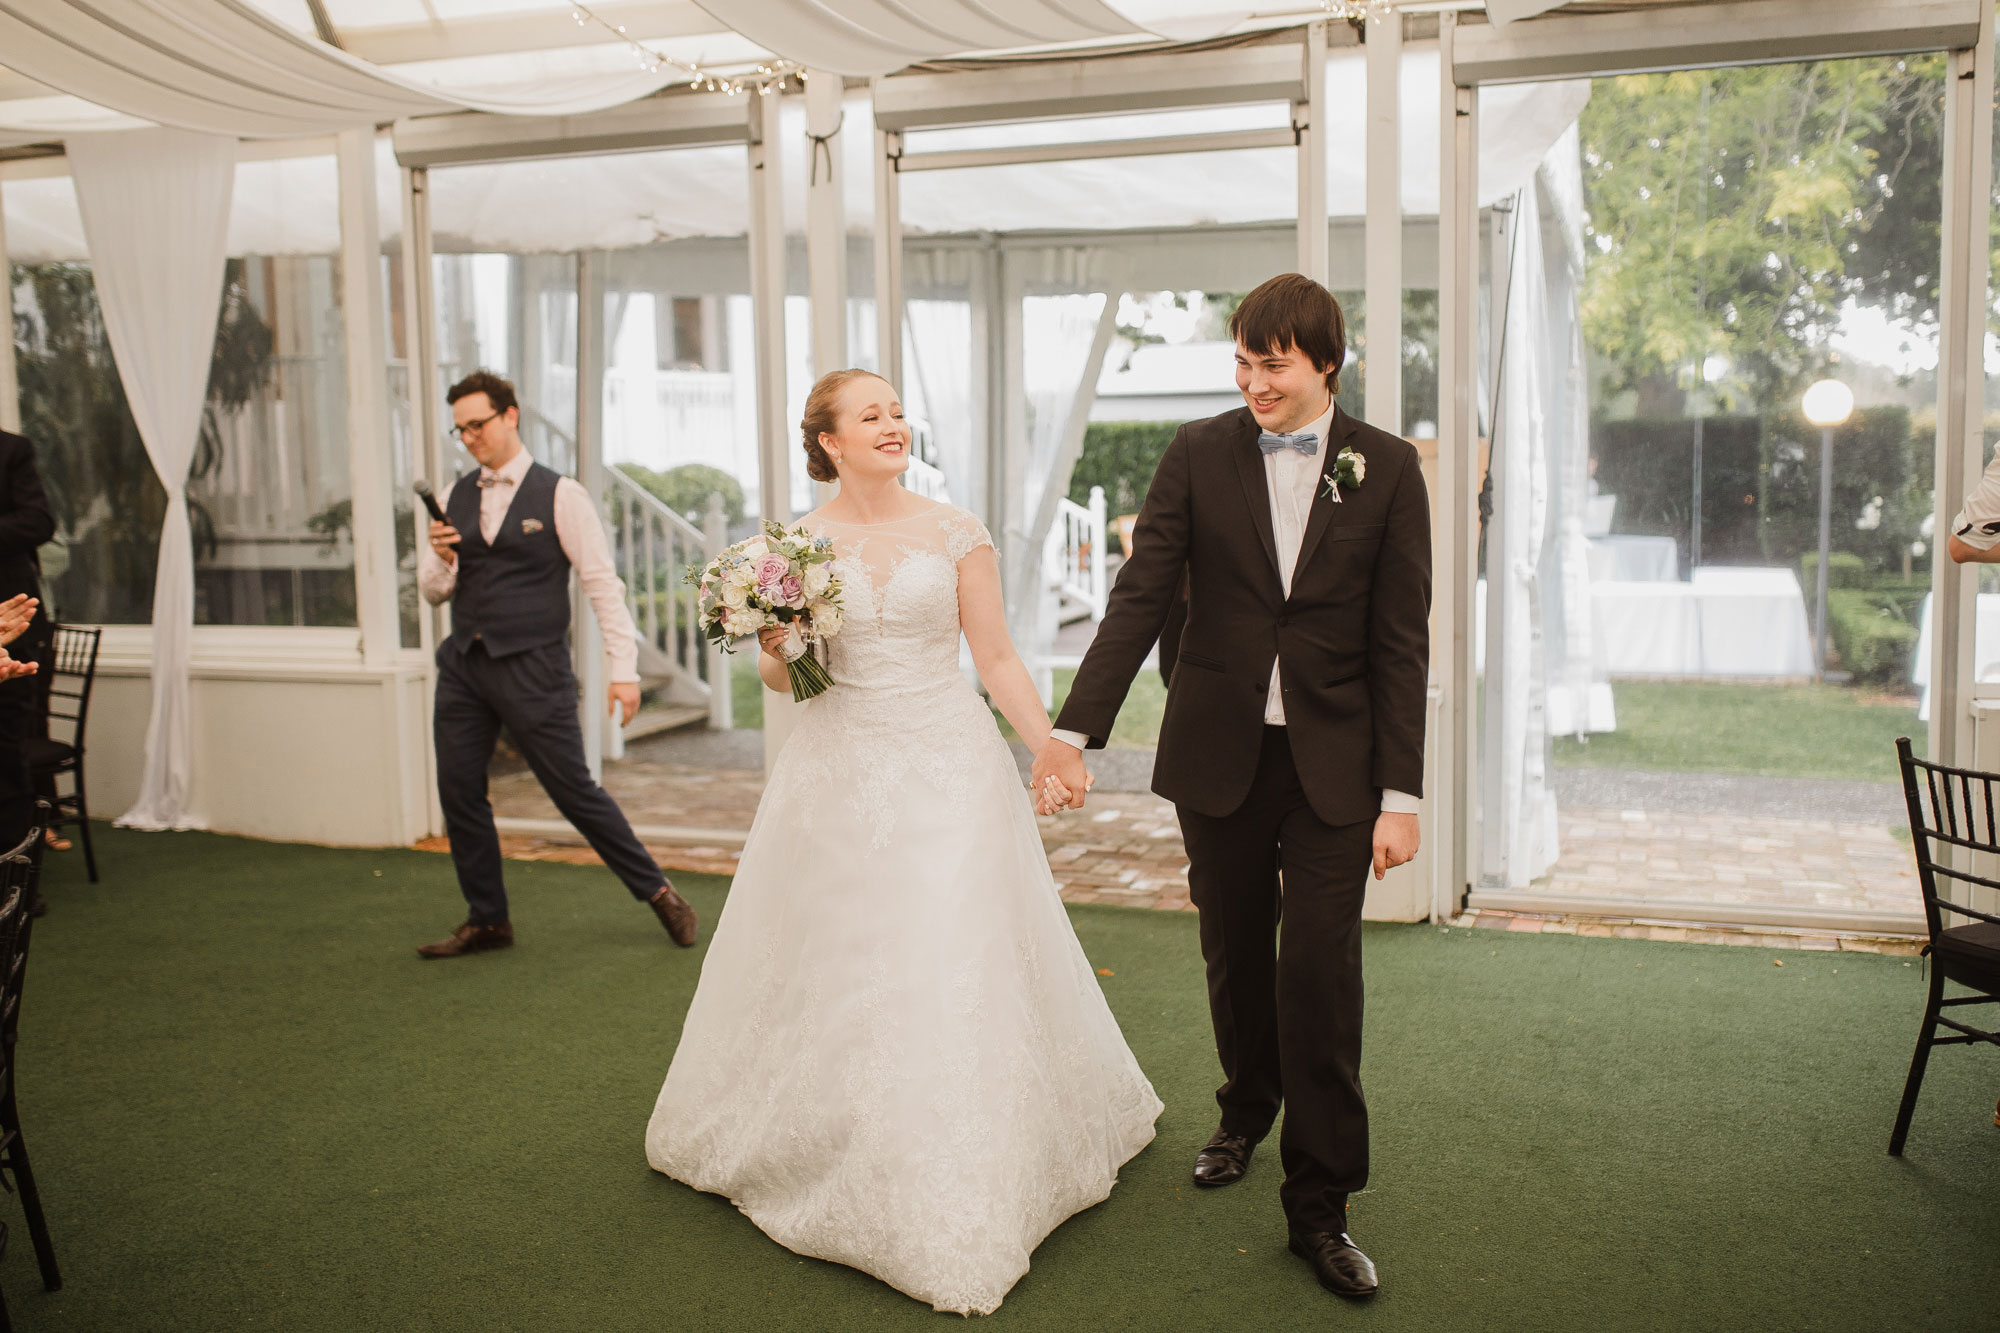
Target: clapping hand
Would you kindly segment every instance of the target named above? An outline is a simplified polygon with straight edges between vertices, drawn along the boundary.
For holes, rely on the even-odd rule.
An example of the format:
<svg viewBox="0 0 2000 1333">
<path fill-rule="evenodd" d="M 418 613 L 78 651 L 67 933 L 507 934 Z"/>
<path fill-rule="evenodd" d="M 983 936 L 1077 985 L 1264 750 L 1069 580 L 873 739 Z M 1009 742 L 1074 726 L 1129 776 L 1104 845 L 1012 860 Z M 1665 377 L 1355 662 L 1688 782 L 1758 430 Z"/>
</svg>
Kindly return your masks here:
<svg viewBox="0 0 2000 1333">
<path fill-rule="evenodd" d="M 22 635 L 30 624 L 39 605 L 38 600 L 25 594 L 19 594 L 0 603 L 0 645 L 11 643 Z"/>
</svg>

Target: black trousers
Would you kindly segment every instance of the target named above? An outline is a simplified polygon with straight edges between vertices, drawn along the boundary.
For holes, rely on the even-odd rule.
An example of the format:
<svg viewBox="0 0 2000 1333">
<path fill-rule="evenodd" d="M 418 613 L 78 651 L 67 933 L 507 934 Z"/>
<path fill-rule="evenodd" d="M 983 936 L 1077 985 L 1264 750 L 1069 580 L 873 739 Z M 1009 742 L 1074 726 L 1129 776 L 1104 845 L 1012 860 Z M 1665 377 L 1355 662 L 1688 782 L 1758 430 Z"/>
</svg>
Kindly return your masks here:
<svg viewBox="0 0 2000 1333">
<path fill-rule="evenodd" d="M 46 683 L 39 674 L 0 682 L 0 853 L 15 848 L 35 822 L 37 793 L 24 749 L 26 741 L 45 735 L 44 706 Z M 48 670 L 53 627 L 39 609 L 25 633 L 7 648 L 10 656 L 22 661 L 35 661 L 42 672 Z M 44 794 L 52 801 L 55 795 L 52 780 Z"/>
<path fill-rule="evenodd" d="M 473 924 L 494 925 L 509 920 L 498 836 L 488 795 L 488 769 L 503 725 L 555 805 L 639 901 L 649 900 L 666 881 L 660 869 L 637 839 L 617 803 L 589 776 L 577 706 L 577 685 L 566 644 L 558 643 L 501 658 L 491 657 L 479 643 L 463 653 L 449 641 L 439 649 L 434 718 L 439 793 L 456 872 Z"/>
<path fill-rule="evenodd" d="M 1315 816 L 1300 785 L 1285 727 L 1265 727 L 1258 771 L 1249 795 L 1239 810 L 1220 818 L 1178 811 L 1190 864 L 1190 895 L 1198 910 L 1213 1024 L 1224 1080 L 1217 1094 L 1223 1129 L 1259 1141 L 1284 1109 L 1280 1151 L 1285 1178 L 1279 1194 L 1293 1231 L 1344 1231 L 1347 1195 L 1364 1187 L 1368 1173 L 1367 1115 L 1359 1077 L 1362 1036 L 1361 908 L 1372 860 L 1373 820 L 1332 827 Z"/>
</svg>

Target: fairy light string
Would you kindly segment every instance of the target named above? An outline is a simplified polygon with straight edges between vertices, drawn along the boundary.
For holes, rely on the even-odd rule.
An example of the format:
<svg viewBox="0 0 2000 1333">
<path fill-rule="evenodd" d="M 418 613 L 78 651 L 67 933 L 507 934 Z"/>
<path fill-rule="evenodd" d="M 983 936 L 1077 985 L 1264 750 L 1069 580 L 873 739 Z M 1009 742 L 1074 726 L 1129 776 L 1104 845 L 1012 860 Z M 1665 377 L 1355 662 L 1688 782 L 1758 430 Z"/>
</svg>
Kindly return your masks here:
<svg viewBox="0 0 2000 1333">
<path fill-rule="evenodd" d="M 806 70 L 795 62 L 775 61 L 757 64 L 754 74 L 724 75 L 649 47 L 632 37 L 624 26 L 607 20 L 580 0 L 570 6 L 571 17 L 580 28 L 596 27 L 631 51 L 641 68 L 651 73 L 668 66 L 687 74 L 690 85 L 711 92 L 721 92 L 731 96 L 754 93 L 763 97 L 795 86 L 802 88 L 806 78 Z"/>
</svg>

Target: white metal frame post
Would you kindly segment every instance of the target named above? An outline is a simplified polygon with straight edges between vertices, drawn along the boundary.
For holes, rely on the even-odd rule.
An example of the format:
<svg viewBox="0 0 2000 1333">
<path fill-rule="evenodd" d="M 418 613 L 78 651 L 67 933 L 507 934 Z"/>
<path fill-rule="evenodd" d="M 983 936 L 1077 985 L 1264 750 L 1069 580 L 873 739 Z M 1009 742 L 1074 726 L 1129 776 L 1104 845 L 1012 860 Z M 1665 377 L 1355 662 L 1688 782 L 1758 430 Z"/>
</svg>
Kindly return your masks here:
<svg viewBox="0 0 2000 1333">
<path fill-rule="evenodd" d="M 1364 412 L 1369 423 L 1393 435 L 1403 434 L 1401 357 L 1403 300 L 1402 214 L 1400 192 L 1401 156 L 1399 106 L 1404 17 L 1400 13 L 1370 14 L 1365 26 L 1366 128 L 1364 306 L 1368 354 L 1364 366 Z"/>
<path fill-rule="evenodd" d="M 812 317 L 812 360 L 815 377 L 846 367 L 848 357 L 847 334 L 848 263 L 842 163 L 843 85 L 840 75 L 823 71 L 808 71 L 804 98 L 808 139 L 807 250 Z"/>
<path fill-rule="evenodd" d="M 365 665 L 384 666 L 401 650 L 395 522 L 391 491 L 393 480 L 386 379 L 385 304 L 380 275 L 381 241 L 375 171 L 375 134 L 371 127 L 343 132 L 337 140 L 341 250 L 340 274 L 345 346 L 350 475 L 358 625 Z"/>
<path fill-rule="evenodd" d="M 440 422 L 441 398 L 439 390 L 428 168 L 407 166 L 402 172 L 402 257 L 407 383 L 415 474 L 441 489 L 448 473 Z M 420 645 L 425 659 L 424 705 L 427 718 L 435 706 L 434 650 L 449 630 L 449 604 L 419 612 Z M 433 748 L 423 744 L 428 832 L 443 833 L 444 822 L 436 791 Z M 429 518 L 423 507 L 415 506 L 412 518 L 418 550 L 424 550 Z"/>
<path fill-rule="evenodd" d="M 1439 488 L 1434 529 L 1433 677 L 1445 684 L 1436 781 L 1438 807 L 1433 827 L 1451 841 L 1445 874 L 1437 876 L 1432 918 L 1442 920 L 1456 915 L 1470 886 L 1470 850 L 1477 845 L 1477 816 L 1471 783 L 1476 754 L 1473 653 L 1477 489 L 1476 326 L 1478 299 L 1477 158 L 1477 92 L 1455 83 L 1456 14 L 1440 15 L 1439 376 Z"/>
<path fill-rule="evenodd" d="M 1974 757 L 1972 695 L 1976 671 L 1975 644 L 1977 570 L 1962 568 L 1942 553 L 1951 518 L 1982 465 L 1985 388 L 1984 352 L 1990 272 L 1988 245 L 1992 180 L 1994 37 L 1990 14 L 1974 46 L 1949 53 L 1942 193 L 1939 386 L 1940 391 L 1935 458 L 1935 529 L 1931 545 L 1934 625 L 1928 755 L 1948 765 L 1972 766 Z"/>
<path fill-rule="evenodd" d="M 576 478 L 601 514 L 604 494 L 603 457 L 603 405 L 608 337 L 613 331 L 607 330 L 601 255 L 584 250 L 576 255 L 577 322 L 576 357 Z M 579 714 L 587 764 L 594 779 L 601 780 L 604 759 L 623 757 L 622 730 L 608 713 L 602 630 L 578 582 L 572 584 L 573 666 L 580 685 Z"/>
<path fill-rule="evenodd" d="M 812 338 L 812 366 L 815 379 L 848 366 L 847 313 L 849 281 L 841 133 L 844 126 L 844 85 L 840 75 L 824 71 L 808 71 L 804 96 L 808 139 L 807 252 Z M 815 489 L 821 503 L 833 497 L 834 486 L 820 482 Z"/>
<path fill-rule="evenodd" d="M 793 517 L 790 496 L 791 439 L 786 419 L 785 272 L 782 154 L 777 134 L 781 121 L 781 94 L 760 92 L 747 95 L 748 225 L 749 269 L 754 330 L 760 505 L 763 520 L 788 524 Z M 796 705 L 787 693 L 764 692 L 764 764 L 768 772 L 796 720 Z"/>
<path fill-rule="evenodd" d="M 904 274 L 899 172 L 903 149 L 903 133 L 879 128 L 875 131 L 874 178 L 875 193 L 874 282 L 876 304 L 878 371 L 889 383 L 901 387 Z"/>
<path fill-rule="evenodd" d="M 1326 110 L 1327 26 L 1323 21 L 1306 24 L 1302 46 L 1304 97 L 1292 104 L 1292 125 L 1297 145 L 1299 272 L 1324 286 L 1330 279 L 1329 228 L 1327 212 L 1327 127 L 1323 122 Z"/>
</svg>

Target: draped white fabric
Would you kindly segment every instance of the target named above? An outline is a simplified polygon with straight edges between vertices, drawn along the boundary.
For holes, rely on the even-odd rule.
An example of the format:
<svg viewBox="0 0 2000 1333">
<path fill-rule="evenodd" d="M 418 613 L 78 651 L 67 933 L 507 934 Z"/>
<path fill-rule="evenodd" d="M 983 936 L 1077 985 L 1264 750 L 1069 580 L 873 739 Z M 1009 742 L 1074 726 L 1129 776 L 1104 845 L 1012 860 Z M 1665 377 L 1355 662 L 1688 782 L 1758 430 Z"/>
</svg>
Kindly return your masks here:
<svg viewBox="0 0 2000 1333">
<path fill-rule="evenodd" d="M 0 63 L 32 79 L 110 110 L 163 125 L 246 138 L 285 138 L 318 135 L 421 113 L 467 108 L 512 114 L 561 115 L 600 109 L 632 100 L 684 77 L 672 68 L 540 85 L 510 94 L 484 89 L 442 89 L 425 86 L 291 29 L 241 0 L 95 0 L 88 5 L 61 0 L 0 0 Z"/>
<path fill-rule="evenodd" d="M 905 302 L 905 394 L 915 387 L 938 448 L 938 461 L 955 502 L 970 509 L 985 488 L 975 472 L 971 355 L 973 307 L 969 301 L 911 299 Z"/>
<path fill-rule="evenodd" d="M 1549 783 L 1548 692 L 1550 661 L 1545 634 L 1551 595 L 1560 606 L 1561 579 L 1546 577 L 1552 521 L 1561 517 L 1551 492 L 1551 434 L 1560 430 L 1569 346 L 1553 356 L 1545 337 L 1549 329 L 1547 257 L 1544 252 L 1541 191 L 1532 185 L 1516 203 L 1505 287 L 1504 349 L 1491 457 L 1495 518 L 1487 531 L 1487 659 L 1485 716 L 1498 741 L 1485 758 L 1487 787 L 1482 882 L 1521 889 L 1547 872 L 1557 856 L 1556 804 Z"/>
<path fill-rule="evenodd" d="M 885 4 L 877 0 L 696 0 L 715 20 L 786 58 L 851 77 L 887 74 L 919 61 L 948 55 L 1147 35 L 1098 0 L 1010 0 L 1004 6 L 970 0 L 925 0 L 916 4 Z"/>
<path fill-rule="evenodd" d="M 148 829 L 197 827 L 203 822 L 189 811 L 190 702 L 188 677 L 194 602 L 192 541 L 186 499 L 187 474 L 199 434 L 220 302 L 236 156 L 235 141 L 168 128 L 74 136 L 67 145 L 104 323 L 135 424 L 169 498 L 161 535 L 154 599 L 152 705 L 139 798 L 118 823 Z"/>
<path fill-rule="evenodd" d="M 1050 654 L 1057 629 L 1057 599 L 1045 574 L 1045 547 L 1054 514 L 1054 498 L 1067 492 L 1075 458 L 1061 456 L 1083 375 L 1101 321 L 1114 314 L 1120 288 L 1113 285 L 1109 291 L 1025 297 L 1019 305 L 1020 350 L 1025 407 L 1025 441 L 1010 442 L 1010 472 L 1018 481 L 1007 498 L 1005 555 L 1010 623 L 1014 639 L 1032 665 Z M 1082 271 L 1106 268 L 1106 255 L 1073 251 L 1048 257 L 1059 266 L 1076 265 L 1079 287 L 1089 280 Z M 1046 702 L 1050 696 L 1047 667 L 1037 666 L 1036 676 Z"/>
</svg>

